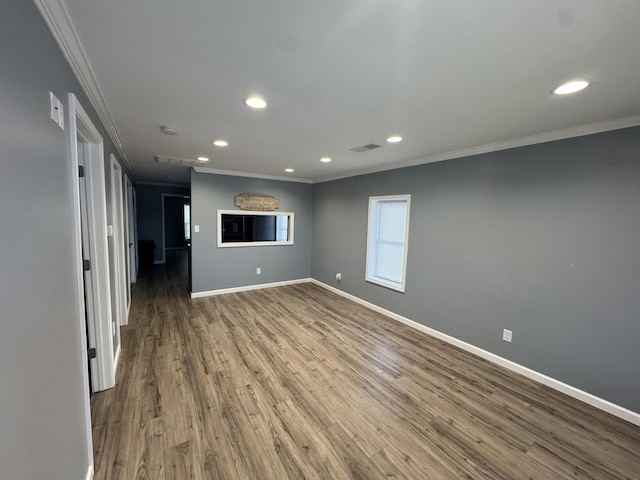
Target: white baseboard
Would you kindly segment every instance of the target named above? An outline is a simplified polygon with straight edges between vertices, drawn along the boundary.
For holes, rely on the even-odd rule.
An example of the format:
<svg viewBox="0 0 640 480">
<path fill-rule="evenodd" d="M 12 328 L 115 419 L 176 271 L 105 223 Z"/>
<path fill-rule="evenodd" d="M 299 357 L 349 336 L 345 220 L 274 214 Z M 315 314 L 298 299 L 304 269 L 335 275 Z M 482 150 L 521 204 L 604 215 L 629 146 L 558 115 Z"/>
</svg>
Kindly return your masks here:
<svg viewBox="0 0 640 480">
<path fill-rule="evenodd" d="M 312 278 L 305 278 L 279 282 L 259 284 L 245 286 L 214 290 L 199 292 L 191 292 L 191 298 L 198 298 L 210 296 L 254 290 L 268 288 L 312 282 Z"/>
<path fill-rule="evenodd" d="M 87 479 L 85 480 L 92 480 L 94 476 L 94 468 L 93 463 L 91 463 L 88 468 L 87 474 L 85 478 Z M 90 447 L 91 449 L 91 446 Z"/>
<path fill-rule="evenodd" d="M 570 396 L 631 423 L 640 426 L 640 414 L 613 403 L 543 374 L 470 344 L 385 309 L 314 279 L 310 279 L 312 283 L 342 296 L 413 328 L 451 344 L 485 359 Z"/>
</svg>

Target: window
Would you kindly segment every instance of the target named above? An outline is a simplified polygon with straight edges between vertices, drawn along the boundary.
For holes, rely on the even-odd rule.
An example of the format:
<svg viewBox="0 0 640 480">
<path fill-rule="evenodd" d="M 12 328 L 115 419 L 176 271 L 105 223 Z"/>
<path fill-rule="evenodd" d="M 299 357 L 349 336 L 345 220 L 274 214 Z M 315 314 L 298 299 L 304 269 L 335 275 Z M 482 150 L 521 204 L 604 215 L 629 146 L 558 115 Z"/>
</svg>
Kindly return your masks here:
<svg viewBox="0 0 640 480">
<path fill-rule="evenodd" d="M 184 230 L 183 232 L 185 241 L 190 241 L 190 204 L 188 203 L 184 203 L 183 206 L 183 218 Z"/>
<path fill-rule="evenodd" d="M 405 287 L 410 203 L 410 195 L 397 195 L 395 196 L 378 196 L 369 198 L 369 212 L 367 246 L 366 273 L 365 280 L 374 283 L 403 292 Z"/>
<path fill-rule="evenodd" d="M 218 247 L 258 246 L 271 245 L 293 245 L 294 212 L 268 212 L 225 210 L 218 210 Z"/>
</svg>

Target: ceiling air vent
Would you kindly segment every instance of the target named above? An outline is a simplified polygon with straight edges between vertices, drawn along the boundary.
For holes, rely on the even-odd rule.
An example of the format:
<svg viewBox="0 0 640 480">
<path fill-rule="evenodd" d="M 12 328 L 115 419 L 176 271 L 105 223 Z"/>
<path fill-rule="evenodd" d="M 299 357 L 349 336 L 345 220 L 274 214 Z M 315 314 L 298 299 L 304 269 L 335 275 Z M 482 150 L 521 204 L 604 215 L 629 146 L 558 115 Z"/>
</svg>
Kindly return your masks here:
<svg viewBox="0 0 640 480">
<path fill-rule="evenodd" d="M 160 163 L 171 164 L 169 165 L 190 167 L 197 166 L 201 166 L 206 164 L 206 161 L 200 161 L 196 159 L 188 159 L 168 156 L 156 155 L 155 160 Z"/>
<path fill-rule="evenodd" d="M 372 143 L 368 144 L 352 148 L 350 150 L 354 152 L 360 153 L 369 151 L 380 147 L 380 145 L 379 145 Z"/>
</svg>

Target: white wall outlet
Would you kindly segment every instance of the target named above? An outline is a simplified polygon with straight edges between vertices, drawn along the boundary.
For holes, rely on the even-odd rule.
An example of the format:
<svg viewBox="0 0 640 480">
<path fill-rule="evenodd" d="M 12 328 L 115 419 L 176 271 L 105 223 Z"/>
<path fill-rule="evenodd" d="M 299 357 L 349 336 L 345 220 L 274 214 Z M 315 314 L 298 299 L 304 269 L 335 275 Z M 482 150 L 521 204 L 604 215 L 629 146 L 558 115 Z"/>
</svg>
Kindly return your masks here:
<svg viewBox="0 0 640 480">
<path fill-rule="evenodd" d="M 506 342 L 511 343 L 512 341 L 512 337 L 513 333 L 511 330 L 505 329 L 503 331 L 502 340 Z"/>
<path fill-rule="evenodd" d="M 258 267 L 256 269 L 256 274 L 259 275 L 261 274 L 261 269 L 262 268 Z"/>
<path fill-rule="evenodd" d="M 200 229 L 199 225 L 194 225 L 194 233 L 198 233 L 200 230 Z"/>
<path fill-rule="evenodd" d="M 341 281 L 342 279 L 342 274 L 340 273 L 336 273 L 336 276 L 335 277 L 337 281 Z"/>
</svg>

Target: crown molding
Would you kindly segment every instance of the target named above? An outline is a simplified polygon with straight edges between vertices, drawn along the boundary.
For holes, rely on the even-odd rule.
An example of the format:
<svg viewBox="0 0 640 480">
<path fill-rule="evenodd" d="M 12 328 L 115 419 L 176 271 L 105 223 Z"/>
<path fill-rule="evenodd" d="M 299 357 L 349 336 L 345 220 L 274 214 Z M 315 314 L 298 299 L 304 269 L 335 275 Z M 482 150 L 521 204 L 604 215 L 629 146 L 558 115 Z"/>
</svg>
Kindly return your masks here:
<svg viewBox="0 0 640 480">
<path fill-rule="evenodd" d="M 222 175 L 263 179 L 282 181 L 298 183 L 305 183 L 310 184 L 315 183 L 311 179 L 283 176 L 271 175 L 254 173 L 237 171 L 225 170 L 193 166 L 193 170 L 198 173 L 202 173 Z"/>
<path fill-rule="evenodd" d="M 600 133 L 632 127 L 640 126 L 640 115 L 635 115 L 598 122 L 519 138 L 443 153 L 387 165 L 378 166 L 343 174 L 315 179 L 313 183 L 321 183 L 368 174 L 398 169 L 460 158 L 538 144 Z"/>
<path fill-rule="evenodd" d="M 63 0 L 33 0 L 73 72 L 107 132 L 123 162 L 131 174 L 135 178 L 135 169 L 127 154 L 123 143 L 120 137 L 105 99 L 87 56 L 80 42 L 79 38 L 71 20 Z"/>
</svg>

